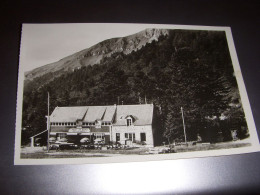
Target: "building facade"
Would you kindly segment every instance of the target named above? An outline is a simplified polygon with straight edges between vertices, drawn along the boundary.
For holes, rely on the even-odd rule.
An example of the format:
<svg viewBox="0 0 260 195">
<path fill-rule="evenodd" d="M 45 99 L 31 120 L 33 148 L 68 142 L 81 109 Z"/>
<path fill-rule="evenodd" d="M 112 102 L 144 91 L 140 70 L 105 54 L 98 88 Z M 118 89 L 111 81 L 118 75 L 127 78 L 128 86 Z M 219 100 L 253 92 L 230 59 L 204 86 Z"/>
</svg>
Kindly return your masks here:
<svg viewBox="0 0 260 195">
<path fill-rule="evenodd" d="M 68 107 L 56 107 L 50 117 L 50 140 L 55 141 L 65 141 L 77 144 L 84 138 L 89 140 L 90 142 L 101 141 L 106 144 L 117 143 L 128 145 L 154 147 L 153 129 L 152 125 L 153 119 L 153 104 L 141 104 L 139 105 L 123 105 L 101 106 L 90 106 Z"/>
</svg>

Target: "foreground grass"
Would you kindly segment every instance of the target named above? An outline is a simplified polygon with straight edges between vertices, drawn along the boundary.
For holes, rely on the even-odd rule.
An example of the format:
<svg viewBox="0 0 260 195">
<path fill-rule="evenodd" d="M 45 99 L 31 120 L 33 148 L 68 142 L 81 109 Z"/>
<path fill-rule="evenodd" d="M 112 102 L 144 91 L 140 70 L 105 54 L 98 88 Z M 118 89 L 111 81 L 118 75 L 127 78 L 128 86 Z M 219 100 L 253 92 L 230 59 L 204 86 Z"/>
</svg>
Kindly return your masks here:
<svg viewBox="0 0 260 195">
<path fill-rule="evenodd" d="M 21 152 L 21 159 L 44 159 L 67 158 L 78 158 L 101 157 L 110 157 L 124 155 L 147 155 L 146 151 L 149 151 L 149 148 L 133 148 L 129 149 L 109 150 L 86 150 L 88 149 L 83 150 L 79 149 L 75 150 L 64 150 L 58 151 L 52 150 L 48 152 L 43 150 L 39 148 L 34 151 L 29 151 L 23 148 Z M 176 146 L 173 148 L 173 152 L 175 153 L 190 152 L 200 151 L 215 150 L 223 149 L 236 148 L 250 146 L 250 144 L 249 143 L 245 143 L 227 142 L 227 143 L 205 144 L 192 145 L 186 146 L 188 145 L 182 145 Z M 154 147 L 157 148 L 161 148 L 159 147 Z"/>
<path fill-rule="evenodd" d="M 187 152 L 200 151 L 215 150 L 224 149 L 237 148 L 244 147 L 252 145 L 248 143 L 217 143 L 215 144 L 202 145 L 188 146 L 175 146 L 175 152 L 179 153 L 182 152 Z"/>
<path fill-rule="evenodd" d="M 75 158 L 94 157 L 107 157 L 111 156 L 130 155 L 143 155 L 147 153 L 144 153 L 150 149 L 146 148 L 132 148 L 130 149 L 108 150 L 92 150 L 94 149 L 89 150 L 85 149 L 81 150 L 82 149 L 72 150 L 59 150 L 61 151 L 50 150 L 49 152 L 41 150 L 39 150 L 35 152 L 31 152 L 27 153 L 24 149 L 21 153 L 21 158 L 24 159 L 33 159 L 52 158 Z"/>
</svg>

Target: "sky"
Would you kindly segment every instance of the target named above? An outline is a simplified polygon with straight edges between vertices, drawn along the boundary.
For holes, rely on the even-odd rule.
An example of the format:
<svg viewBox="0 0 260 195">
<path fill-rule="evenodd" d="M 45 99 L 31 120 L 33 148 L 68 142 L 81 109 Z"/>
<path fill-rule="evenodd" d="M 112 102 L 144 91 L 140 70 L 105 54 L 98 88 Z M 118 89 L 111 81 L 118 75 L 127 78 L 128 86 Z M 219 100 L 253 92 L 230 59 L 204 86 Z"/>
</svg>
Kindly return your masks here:
<svg viewBox="0 0 260 195">
<path fill-rule="evenodd" d="M 152 27 L 152 25 L 122 24 L 84 24 L 78 23 L 80 24 L 23 24 L 22 33 L 21 47 L 20 52 L 20 66 L 22 66 L 23 71 L 28 71 L 33 69 L 50 63 L 55 62 L 65 57 L 74 53 L 90 47 L 102 41 L 110 38 L 127 36 L 141 31 L 147 28 Z"/>
<path fill-rule="evenodd" d="M 197 26 L 150 24 L 122 24 L 100 23 L 55 23 L 51 24 L 23 24 L 22 29 L 22 33 L 20 53 L 19 71 L 24 72 L 28 71 L 47 64 L 55 62 L 65 57 L 92 46 L 107 39 L 127 36 L 139 32 L 148 28 L 182 29 L 223 30 L 223 28 L 217 27 Z"/>
</svg>

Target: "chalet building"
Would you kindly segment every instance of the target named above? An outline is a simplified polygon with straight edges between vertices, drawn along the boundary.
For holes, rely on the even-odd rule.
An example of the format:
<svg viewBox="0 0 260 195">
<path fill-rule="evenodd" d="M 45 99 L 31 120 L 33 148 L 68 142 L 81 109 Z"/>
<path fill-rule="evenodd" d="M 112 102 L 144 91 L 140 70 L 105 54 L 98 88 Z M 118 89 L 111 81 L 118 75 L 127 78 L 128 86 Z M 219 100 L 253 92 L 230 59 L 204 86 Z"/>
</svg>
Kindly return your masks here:
<svg viewBox="0 0 260 195">
<path fill-rule="evenodd" d="M 141 104 L 139 105 L 123 105 L 101 106 L 90 106 L 68 107 L 56 107 L 50 117 L 50 139 L 53 140 L 59 141 L 64 139 L 71 143 L 79 143 L 82 138 L 86 138 L 93 142 L 96 140 L 101 140 L 107 144 L 116 142 L 127 145 L 144 145 L 150 147 L 154 146 L 152 123 L 153 119 L 153 104 Z"/>
</svg>

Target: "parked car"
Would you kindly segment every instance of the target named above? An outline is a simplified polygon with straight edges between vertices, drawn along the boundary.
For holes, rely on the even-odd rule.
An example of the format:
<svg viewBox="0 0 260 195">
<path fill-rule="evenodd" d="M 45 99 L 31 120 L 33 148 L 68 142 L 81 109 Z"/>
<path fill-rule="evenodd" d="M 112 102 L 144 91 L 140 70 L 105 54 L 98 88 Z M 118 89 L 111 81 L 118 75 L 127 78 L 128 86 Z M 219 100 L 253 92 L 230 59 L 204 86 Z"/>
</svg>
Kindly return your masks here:
<svg viewBox="0 0 260 195">
<path fill-rule="evenodd" d="M 97 145 L 101 145 L 105 144 L 104 140 L 99 138 L 95 139 L 94 142 L 95 146 L 97 143 Z"/>
<path fill-rule="evenodd" d="M 87 144 L 87 149 L 94 149 L 95 148 L 93 144 L 89 144 L 88 146 Z"/>
<path fill-rule="evenodd" d="M 59 147 L 60 150 L 67 150 L 78 149 L 78 145 L 72 144 L 60 144 Z"/>
<path fill-rule="evenodd" d="M 81 144 L 85 144 L 90 143 L 90 139 L 86 137 L 85 137 L 81 139 L 80 142 Z"/>
<path fill-rule="evenodd" d="M 102 146 L 103 145 L 95 144 L 94 147 L 94 149 L 100 149 L 101 151 Z"/>
<path fill-rule="evenodd" d="M 59 148 L 59 144 L 51 144 L 49 148 L 51 150 L 58 150 Z"/>
<path fill-rule="evenodd" d="M 107 145 L 107 149 L 113 149 L 113 145 Z"/>
<path fill-rule="evenodd" d="M 82 145 L 81 144 L 80 149 L 94 149 L 95 148 L 93 144 L 88 144 L 86 145 Z"/>
</svg>

